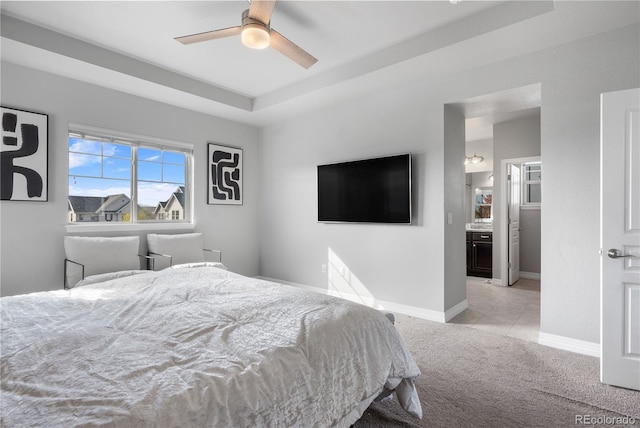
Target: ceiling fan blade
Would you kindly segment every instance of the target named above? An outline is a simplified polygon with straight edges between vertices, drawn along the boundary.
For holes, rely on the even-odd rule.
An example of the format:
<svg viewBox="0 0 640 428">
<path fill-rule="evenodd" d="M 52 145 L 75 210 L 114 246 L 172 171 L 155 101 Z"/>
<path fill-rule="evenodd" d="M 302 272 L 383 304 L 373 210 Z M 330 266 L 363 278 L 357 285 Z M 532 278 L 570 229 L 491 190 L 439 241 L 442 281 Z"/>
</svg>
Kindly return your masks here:
<svg viewBox="0 0 640 428">
<path fill-rule="evenodd" d="M 307 69 L 317 62 L 317 59 L 273 29 L 271 29 L 270 34 L 271 37 L 270 42 L 270 46 L 290 59 L 294 61 L 306 69 Z"/>
<path fill-rule="evenodd" d="M 257 20 L 265 24 L 269 24 L 272 13 L 275 6 L 275 0 L 251 0 L 250 5 L 248 16 L 253 19 Z"/>
<path fill-rule="evenodd" d="M 184 36 L 174 38 L 181 43 L 185 44 L 189 44 L 222 38 L 233 36 L 241 33 L 241 27 L 239 26 L 216 30 Z"/>
</svg>

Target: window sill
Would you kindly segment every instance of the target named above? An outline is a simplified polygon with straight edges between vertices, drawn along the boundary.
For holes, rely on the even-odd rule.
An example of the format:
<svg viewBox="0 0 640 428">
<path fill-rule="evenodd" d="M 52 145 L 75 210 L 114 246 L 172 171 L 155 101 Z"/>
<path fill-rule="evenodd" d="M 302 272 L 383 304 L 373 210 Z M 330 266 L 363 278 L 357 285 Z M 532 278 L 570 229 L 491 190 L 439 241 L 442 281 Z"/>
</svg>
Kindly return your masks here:
<svg viewBox="0 0 640 428">
<path fill-rule="evenodd" d="M 111 232 L 134 231 L 172 230 L 186 230 L 193 231 L 195 228 L 195 224 L 182 222 L 178 223 L 166 222 L 143 223 L 117 224 L 93 223 L 89 222 L 85 224 L 68 224 L 64 227 L 68 233 L 80 233 Z"/>
<path fill-rule="evenodd" d="M 541 205 L 520 205 L 520 209 L 523 210 L 541 210 Z"/>
</svg>

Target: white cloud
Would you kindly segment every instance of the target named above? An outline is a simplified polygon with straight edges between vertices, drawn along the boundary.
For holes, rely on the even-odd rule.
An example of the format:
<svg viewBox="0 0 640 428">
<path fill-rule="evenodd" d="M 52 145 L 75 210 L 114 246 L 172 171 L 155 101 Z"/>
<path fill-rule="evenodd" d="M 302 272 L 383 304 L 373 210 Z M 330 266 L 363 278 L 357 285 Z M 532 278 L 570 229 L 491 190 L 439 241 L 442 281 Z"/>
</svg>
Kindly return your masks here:
<svg viewBox="0 0 640 428">
<path fill-rule="evenodd" d="M 142 159 L 139 160 L 144 161 L 154 162 L 159 161 L 161 159 L 161 155 L 157 155 L 149 157 Z"/>
<path fill-rule="evenodd" d="M 85 153 L 100 154 L 100 143 L 92 141 L 80 140 L 74 140 L 75 142 L 69 146 L 69 151 L 75 151 Z"/>
<path fill-rule="evenodd" d="M 112 145 L 104 145 L 99 142 L 82 140 L 74 140 L 76 141 L 69 145 L 69 169 L 74 168 L 90 164 L 101 163 L 101 155 L 108 156 L 113 156 L 116 152 L 116 146 Z"/>
<path fill-rule="evenodd" d="M 69 185 L 69 195 L 76 196 L 90 196 L 105 197 L 110 195 L 123 194 L 130 196 L 130 188 L 126 186 L 116 186 L 104 188 L 88 187 L 83 187 L 76 185 Z"/>
<path fill-rule="evenodd" d="M 139 182 L 138 195 L 139 203 L 142 205 L 148 205 L 155 206 L 159 202 L 168 200 L 172 193 L 176 190 L 178 186 L 174 184 L 164 183 L 157 183 Z"/>
<path fill-rule="evenodd" d="M 86 155 L 73 153 L 69 153 L 69 169 L 71 169 L 79 167 L 90 164 L 100 163 L 101 157 L 93 155 Z"/>
</svg>

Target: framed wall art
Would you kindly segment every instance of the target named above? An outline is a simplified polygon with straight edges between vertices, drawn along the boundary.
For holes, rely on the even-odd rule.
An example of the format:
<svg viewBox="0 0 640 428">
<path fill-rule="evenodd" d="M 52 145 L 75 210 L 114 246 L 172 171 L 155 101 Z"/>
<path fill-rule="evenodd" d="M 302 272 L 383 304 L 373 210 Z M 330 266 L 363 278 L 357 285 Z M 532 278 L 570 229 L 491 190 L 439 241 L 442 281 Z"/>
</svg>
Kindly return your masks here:
<svg viewBox="0 0 640 428">
<path fill-rule="evenodd" d="M 242 205 L 243 201 L 242 188 L 242 149 L 228 147 L 212 143 L 208 143 L 207 169 L 208 181 L 208 194 L 207 203 L 212 204 L 235 205 Z"/>
<path fill-rule="evenodd" d="M 1 106 L 2 124 L 2 139 L 0 151 L 0 200 L 25 201 L 34 201 L 43 202 L 48 200 L 48 115 Z"/>
</svg>

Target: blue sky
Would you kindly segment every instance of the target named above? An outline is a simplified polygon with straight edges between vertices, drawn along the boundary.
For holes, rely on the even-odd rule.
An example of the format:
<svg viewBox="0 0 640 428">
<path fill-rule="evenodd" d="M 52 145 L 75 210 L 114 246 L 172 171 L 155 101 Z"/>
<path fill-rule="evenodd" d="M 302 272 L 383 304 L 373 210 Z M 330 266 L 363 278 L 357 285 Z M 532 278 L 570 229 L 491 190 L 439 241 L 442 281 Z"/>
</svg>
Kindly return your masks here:
<svg viewBox="0 0 640 428">
<path fill-rule="evenodd" d="M 77 138 L 69 138 L 69 195 L 82 196 L 104 196 L 123 193 L 130 197 L 131 160 L 133 148 L 127 145 L 105 142 L 90 141 Z M 184 185 L 186 159 L 184 154 L 151 148 L 138 147 L 138 189 L 139 203 L 143 205 L 155 206 L 159 201 L 166 201 L 179 185 Z"/>
</svg>

